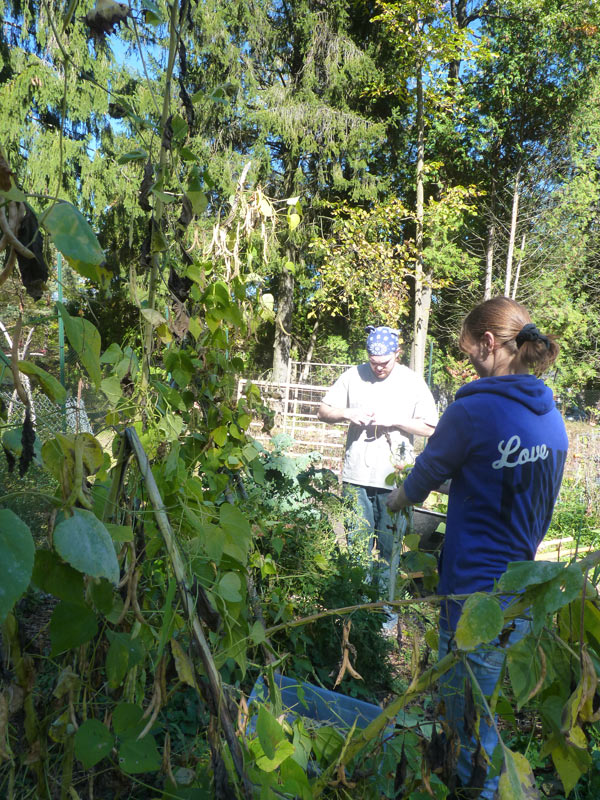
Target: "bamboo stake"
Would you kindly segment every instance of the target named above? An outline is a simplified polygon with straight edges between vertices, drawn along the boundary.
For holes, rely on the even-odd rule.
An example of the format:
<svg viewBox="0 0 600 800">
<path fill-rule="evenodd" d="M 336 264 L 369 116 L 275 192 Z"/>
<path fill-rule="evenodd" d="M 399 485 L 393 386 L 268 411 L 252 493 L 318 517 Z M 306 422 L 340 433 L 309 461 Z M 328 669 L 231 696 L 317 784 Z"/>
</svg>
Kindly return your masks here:
<svg viewBox="0 0 600 800">
<path fill-rule="evenodd" d="M 237 773 L 241 782 L 243 795 L 249 800 L 252 796 L 252 788 L 244 769 L 242 752 L 226 705 L 220 675 L 216 667 L 196 610 L 194 598 L 190 586 L 186 569 L 174 535 L 157 485 L 151 470 L 150 463 L 137 434 L 133 428 L 126 428 L 125 435 L 137 461 L 153 508 L 157 524 L 163 536 L 171 562 L 184 609 L 188 618 L 202 661 L 207 676 L 211 694 L 232 758 Z"/>
</svg>

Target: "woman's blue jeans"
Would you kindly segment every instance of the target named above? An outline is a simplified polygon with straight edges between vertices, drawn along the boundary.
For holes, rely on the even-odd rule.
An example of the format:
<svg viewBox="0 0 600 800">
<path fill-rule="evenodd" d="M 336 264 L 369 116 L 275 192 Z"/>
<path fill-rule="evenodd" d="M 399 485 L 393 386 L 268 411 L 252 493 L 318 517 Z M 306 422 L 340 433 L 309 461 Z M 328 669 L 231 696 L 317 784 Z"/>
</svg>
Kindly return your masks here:
<svg viewBox="0 0 600 800">
<path fill-rule="evenodd" d="M 506 657 L 506 648 L 523 638 L 530 630 L 530 621 L 523 619 L 516 619 L 514 629 L 503 648 L 497 639 L 488 644 L 481 645 L 471 652 L 463 654 L 464 660 L 459 660 L 450 670 L 439 678 L 439 694 L 443 709 L 443 718 L 460 739 L 460 750 L 457 766 L 457 773 L 463 787 L 470 786 L 474 766 L 473 761 L 477 748 L 477 740 L 474 735 L 469 736 L 465 730 L 465 680 L 468 674 L 464 659 L 468 663 L 475 679 L 472 683 L 473 695 L 480 720 L 479 725 L 479 738 L 481 745 L 490 761 L 499 740 L 494 726 L 481 701 L 480 691 L 488 700 L 493 693 L 501 676 Z M 454 633 L 440 628 L 439 635 L 439 658 L 442 658 L 454 649 Z M 489 800 L 495 797 L 500 777 L 497 775 L 493 778 L 486 778 L 483 787 L 472 787 L 482 789 L 480 797 Z"/>
</svg>

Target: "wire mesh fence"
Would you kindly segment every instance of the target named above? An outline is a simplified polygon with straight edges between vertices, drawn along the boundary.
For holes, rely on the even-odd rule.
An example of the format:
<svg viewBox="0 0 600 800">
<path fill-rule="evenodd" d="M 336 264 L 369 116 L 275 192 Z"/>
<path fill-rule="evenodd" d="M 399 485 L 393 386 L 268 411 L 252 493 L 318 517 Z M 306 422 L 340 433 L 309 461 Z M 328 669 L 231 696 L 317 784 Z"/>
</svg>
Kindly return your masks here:
<svg viewBox="0 0 600 800">
<path fill-rule="evenodd" d="M 56 433 L 63 432 L 73 433 L 86 432 L 92 433 L 92 427 L 83 400 L 72 397 L 68 397 L 63 408 L 55 403 L 43 393 L 35 390 L 32 393 L 32 409 L 36 434 L 42 441 L 54 437 Z M 4 429 L 12 429 L 21 425 L 24 419 L 26 406 L 14 393 L 0 391 L 0 399 L 3 403 L 7 413 L 7 418 Z"/>
</svg>

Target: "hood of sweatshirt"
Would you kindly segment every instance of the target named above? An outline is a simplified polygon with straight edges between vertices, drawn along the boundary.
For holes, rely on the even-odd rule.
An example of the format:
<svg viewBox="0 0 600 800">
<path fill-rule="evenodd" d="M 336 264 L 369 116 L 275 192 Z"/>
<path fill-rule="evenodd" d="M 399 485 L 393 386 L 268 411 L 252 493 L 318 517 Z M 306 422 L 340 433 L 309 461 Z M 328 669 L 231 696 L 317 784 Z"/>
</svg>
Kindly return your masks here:
<svg viewBox="0 0 600 800">
<path fill-rule="evenodd" d="M 512 374 L 499 376 L 479 378 L 464 386 L 456 392 L 456 400 L 476 395 L 480 396 L 486 394 L 499 396 L 510 399 L 520 403 L 535 414 L 542 415 L 551 411 L 555 406 L 552 390 L 540 379 L 531 374 Z"/>
</svg>

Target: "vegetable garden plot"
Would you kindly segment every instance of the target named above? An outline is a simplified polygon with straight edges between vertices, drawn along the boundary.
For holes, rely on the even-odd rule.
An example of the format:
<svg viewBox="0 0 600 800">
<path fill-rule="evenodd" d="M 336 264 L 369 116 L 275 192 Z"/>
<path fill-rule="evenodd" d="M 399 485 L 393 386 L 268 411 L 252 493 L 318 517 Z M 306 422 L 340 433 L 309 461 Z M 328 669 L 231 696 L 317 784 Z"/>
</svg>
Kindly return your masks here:
<svg viewBox="0 0 600 800">
<path fill-rule="evenodd" d="M 250 426 L 249 433 L 265 447 L 269 446 L 271 436 L 275 433 L 288 433 L 293 439 L 291 455 L 300 455 L 318 451 L 322 456 L 321 465 L 339 474 L 343 459 L 347 425 L 333 425 L 322 422 L 317 418 L 317 410 L 329 386 L 316 386 L 307 384 L 287 383 L 282 384 L 263 381 L 251 381 L 259 389 L 263 402 L 273 413 L 272 428 L 265 424 L 265 420 L 254 419 Z M 238 396 L 242 396 L 249 381 L 241 379 L 238 384 Z"/>
</svg>

